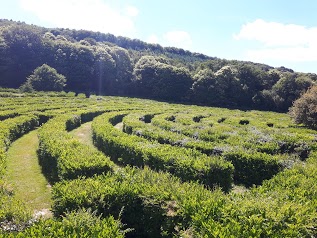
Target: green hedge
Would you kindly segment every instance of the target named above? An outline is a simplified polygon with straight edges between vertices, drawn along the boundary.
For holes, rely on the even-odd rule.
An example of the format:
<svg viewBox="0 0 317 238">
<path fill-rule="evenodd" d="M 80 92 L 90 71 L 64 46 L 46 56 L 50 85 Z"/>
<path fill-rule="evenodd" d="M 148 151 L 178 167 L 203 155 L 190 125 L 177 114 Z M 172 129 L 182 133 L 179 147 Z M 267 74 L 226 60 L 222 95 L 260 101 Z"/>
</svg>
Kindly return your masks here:
<svg viewBox="0 0 317 238">
<path fill-rule="evenodd" d="M 150 140 L 154 140 L 161 144 L 169 144 L 175 146 L 183 147 L 198 150 L 208 155 L 212 155 L 214 152 L 214 144 L 201 140 L 197 140 L 191 137 L 180 134 L 174 133 L 170 131 L 164 130 L 151 124 L 145 123 L 141 121 L 137 118 L 142 118 L 149 115 L 140 116 L 143 114 L 138 114 L 134 113 L 136 114 L 131 114 L 126 116 L 123 120 L 123 131 L 129 134 L 133 134 Z"/>
<path fill-rule="evenodd" d="M 177 148 L 170 145 L 162 145 L 158 143 L 148 141 L 142 138 L 132 135 L 128 135 L 120 131 L 113 127 L 114 122 L 118 122 L 125 115 L 121 113 L 107 113 L 95 119 L 92 124 L 93 132 L 93 139 L 96 146 L 102 151 L 121 164 L 142 167 L 146 165 L 155 170 L 160 170 L 169 172 L 180 178 L 184 181 L 198 181 L 208 186 L 212 187 L 219 184 L 226 192 L 231 187 L 232 181 L 233 168 L 232 164 L 218 157 L 210 157 L 195 150 L 184 148 Z"/>
<path fill-rule="evenodd" d="M 121 214 L 122 222 L 135 229 L 131 235 L 138 237 L 281 237 L 316 237 L 317 205 L 316 181 L 317 169 L 315 156 L 307 165 L 299 164 L 292 169 L 280 173 L 271 180 L 265 181 L 263 185 L 242 193 L 232 193 L 225 195 L 219 190 L 210 191 L 195 183 L 181 183 L 179 179 L 164 173 L 157 173 L 146 168 L 143 170 L 127 168 L 109 174 L 86 179 L 78 179 L 55 184 L 53 188 L 54 210 L 56 216 L 63 214 L 66 209 L 75 210 L 82 208 L 89 208 L 96 211 L 104 216 L 112 215 L 117 218 Z"/>
<path fill-rule="evenodd" d="M 179 231 L 190 227 L 191 221 L 191 217 L 200 209 L 199 206 L 205 204 L 209 206 L 208 209 L 213 210 L 210 216 L 220 216 L 221 207 L 224 205 L 225 196 L 219 190 L 212 192 L 208 191 L 202 186 L 195 183 L 180 183 L 180 180 L 166 173 L 157 173 L 146 168 L 143 170 L 127 167 L 114 173 L 87 179 L 78 179 L 70 181 L 65 181 L 55 184 L 52 191 L 54 203 L 53 208 L 55 216 L 63 215 L 66 210 L 76 210 L 80 208 L 88 208 L 96 211 L 104 216 L 112 215 L 115 217 L 121 217 L 122 223 L 127 224 L 127 227 L 135 229 L 129 234 L 133 237 L 171 237 L 173 234 L 179 237 Z"/>
<path fill-rule="evenodd" d="M 233 164 L 235 168 L 234 175 L 234 179 L 237 183 L 241 183 L 248 186 L 252 186 L 253 184 L 257 185 L 261 184 L 263 180 L 270 179 L 282 169 L 281 165 L 276 157 L 264 153 L 248 151 L 241 150 L 239 151 L 232 151 L 224 153 L 224 158 L 229 161 Z"/>
<path fill-rule="evenodd" d="M 1 234 L 5 237 L 15 237 L 19 238 L 26 237 L 34 238 L 45 237 L 59 238 L 66 237 L 83 237 L 88 238 L 92 237 L 123 238 L 125 233 L 122 229 L 121 223 L 116 220 L 111 216 L 102 219 L 88 211 L 81 211 L 77 212 L 72 212 L 68 214 L 60 220 L 49 219 L 47 220 L 41 220 L 37 222 L 28 228 L 23 231 L 17 232 L 5 232 L 0 230 L 0 236 Z"/>
<path fill-rule="evenodd" d="M 64 115 L 52 119 L 44 125 L 42 127 L 39 131 L 39 150 L 38 152 L 40 161 L 43 171 L 52 182 L 64 179 L 72 179 L 81 176 L 91 176 L 95 174 L 99 174 L 111 170 L 114 164 L 109 159 L 96 149 L 90 146 L 81 143 L 65 131 L 79 127 L 81 123 L 81 114 L 77 115 Z"/>
</svg>

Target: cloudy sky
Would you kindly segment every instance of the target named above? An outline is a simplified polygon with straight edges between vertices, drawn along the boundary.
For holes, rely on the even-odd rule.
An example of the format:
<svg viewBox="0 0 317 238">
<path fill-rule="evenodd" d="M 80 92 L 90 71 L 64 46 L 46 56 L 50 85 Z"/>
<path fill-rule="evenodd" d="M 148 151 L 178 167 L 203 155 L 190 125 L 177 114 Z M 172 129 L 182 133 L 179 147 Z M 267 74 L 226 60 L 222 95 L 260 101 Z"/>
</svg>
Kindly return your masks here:
<svg viewBox="0 0 317 238">
<path fill-rule="evenodd" d="M 0 18 L 16 20 L 47 27 L 57 27 L 92 30 L 139 39 L 147 42 L 160 44 L 164 46 L 173 46 L 221 58 L 253 61 L 268 64 L 272 66 L 283 66 L 294 69 L 296 71 L 317 73 L 317 1 L 309 0 L 204 0 L 119 0 L 0 0 L 1 5 L 0 12 Z"/>
</svg>

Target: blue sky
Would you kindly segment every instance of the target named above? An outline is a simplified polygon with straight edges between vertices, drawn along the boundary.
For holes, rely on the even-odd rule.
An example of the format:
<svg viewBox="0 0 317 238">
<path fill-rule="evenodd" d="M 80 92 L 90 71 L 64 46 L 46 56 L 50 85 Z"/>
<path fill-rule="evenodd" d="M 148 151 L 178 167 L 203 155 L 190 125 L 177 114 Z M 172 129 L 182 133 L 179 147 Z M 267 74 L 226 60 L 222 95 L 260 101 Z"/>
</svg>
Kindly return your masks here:
<svg viewBox="0 0 317 238">
<path fill-rule="evenodd" d="M 302 72 L 310 72 L 317 73 L 317 1 L 311 0 L 216 0 L 162 0 L 158 1 L 142 0 L 133 0 L 127 1 L 117 0 L 0 0 L 1 5 L 0 12 L 0 18 L 12 19 L 47 27 L 58 27 L 93 30 L 140 39 L 147 42 L 160 44 L 164 46 L 173 46 L 221 58 L 229 59 L 246 60 L 263 63 L 274 66 L 284 66 Z"/>
</svg>

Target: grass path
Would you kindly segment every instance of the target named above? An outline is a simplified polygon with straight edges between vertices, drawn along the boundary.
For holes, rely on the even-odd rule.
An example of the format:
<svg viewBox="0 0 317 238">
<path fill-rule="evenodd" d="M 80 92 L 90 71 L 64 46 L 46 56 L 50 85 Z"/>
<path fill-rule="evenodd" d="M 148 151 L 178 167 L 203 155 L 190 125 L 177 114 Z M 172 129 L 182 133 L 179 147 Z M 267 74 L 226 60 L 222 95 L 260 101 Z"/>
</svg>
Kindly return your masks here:
<svg viewBox="0 0 317 238">
<path fill-rule="evenodd" d="M 91 129 L 92 122 L 88 122 L 81 125 L 81 126 L 71 131 L 70 134 L 71 134 L 82 143 L 87 145 L 94 146 L 93 144 L 92 135 L 92 127 Z"/>
<path fill-rule="evenodd" d="M 16 198 L 22 201 L 33 211 L 35 216 L 39 216 L 50 217 L 52 212 L 48 211 L 51 207 L 52 202 L 51 197 L 51 191 L 50 186 L 42 173 L 38 160 L 37 154 L 38 144 L 37 130 L 34 130 L 15 141 L 9 148 L 7 156 L 7 166 L 5 179 L 12 187 L 15 194 Z"/>
</svg>

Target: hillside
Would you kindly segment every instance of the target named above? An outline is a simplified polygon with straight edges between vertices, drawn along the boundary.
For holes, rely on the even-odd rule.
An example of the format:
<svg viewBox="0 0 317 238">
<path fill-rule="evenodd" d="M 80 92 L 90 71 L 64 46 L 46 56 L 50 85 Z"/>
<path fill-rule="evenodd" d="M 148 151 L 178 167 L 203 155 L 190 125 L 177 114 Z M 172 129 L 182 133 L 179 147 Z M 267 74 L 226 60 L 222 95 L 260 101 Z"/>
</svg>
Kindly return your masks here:
<svg viewBox="0 0 317 238">
<path fill-rule="evenodd" d="M 274 68 L 267 65 L 241 61 L 220 59 L 172 47 L 165 47 L 155 44 L 149 44 L 136 39 L 131 39 L 102 33 L 83 30 L 58 29 L 52 29 L 6 20 L 0 20 L 0 87 L 13 88 L 18 88 L 25 83 L 34 70 L 45 63 L 67 78 L 65 91 L 73 91 L 86 94 L 130 96 L 176 102 L 205 105 L 280 111 L 286 111 L 296 99 L 312 85 L 317 83 L 317 74 L 298 73 L 284 67 Z"/>
</svg>

